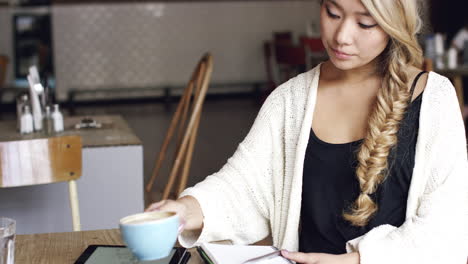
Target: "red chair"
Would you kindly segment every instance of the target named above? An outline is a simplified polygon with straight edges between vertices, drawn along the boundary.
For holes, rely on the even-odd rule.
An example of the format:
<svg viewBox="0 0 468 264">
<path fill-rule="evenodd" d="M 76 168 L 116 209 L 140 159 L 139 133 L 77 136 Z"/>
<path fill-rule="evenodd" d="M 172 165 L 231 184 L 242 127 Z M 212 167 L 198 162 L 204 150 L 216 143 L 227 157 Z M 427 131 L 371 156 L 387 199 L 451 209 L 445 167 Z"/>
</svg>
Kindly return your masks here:
<svg viewBox="0 0 468 264">
<path fill-rule="evenodd" d="M 288 31 L 283 31 L 285 32 L 274 32 L 273 35 L 274 44 L 277 45 L 293 45 L 293 36 L 292 32 Z"/>
<path fill-rule="evenodd" d="M 294 76 L 300 73 L 305 71 L 306 67 L 306 52 L 303 46 L 283 45 L 275 45 L 274 49 L 276 61 L 278 67 L 280 78 L 279 82 L 282 83 L 288 80 Z"/>
<path fill-rule="evenodd" d="M 2 87 L 5 83 L 6 78 L 7 68 L 9 61 L 8 57 L 4 55 L 0 55 L 0 87 Z"/>
<path fill-rule="evenodd" d="M 277 82 L 276 84 L 273 72 L 273 56 L 272 43 L 268 41 L 266 41 L 263 46 L 264 58 L 265 66 L 267 77 L 267 88 L 262 94 L 259 101 L 262 104 L 268 95 L 277 87 Z"/>
<path fill-rule="evenodd" d="M 299 45 L 295 45 L 292 32 L 287 31 L 283 32 L 273 32 L 273 42 L 265 42 L 263 46 L 265 65 L 268 82 L 268 87 L 262 99 L 266 98 L 270 92 L 276 88 L 280 84 L 288 80 L 294 76 L 311 68 L 309 64 L 311 60 L 309 58 L 315 58 L 316 53 L 312 53 L 309 51 L 317 51 L 320 59 L 323 59 L 324 49 L 320 39 L 302 37 Z"/>
<path fill-rule="evenodd" d="M 300 39 L 301 44 L 303 45 L 306 51 L 306 69 L 310 69 L 314 67 L 319 64 L 319 63 L 328 59 L 328 54 L 327 56 L 326 50 L 320 38 L 312 38 L 304 36 L 303 35 Z"/>
<path fill-rule="evenodd" d="M 300 39 L 301 44 L 312 52 L 323 52 L 325 51 L 325 47 L 324 47 L 321 39 L 319 38 L 309 38 L 311 37 L 302 36 Z"/>
</svg>

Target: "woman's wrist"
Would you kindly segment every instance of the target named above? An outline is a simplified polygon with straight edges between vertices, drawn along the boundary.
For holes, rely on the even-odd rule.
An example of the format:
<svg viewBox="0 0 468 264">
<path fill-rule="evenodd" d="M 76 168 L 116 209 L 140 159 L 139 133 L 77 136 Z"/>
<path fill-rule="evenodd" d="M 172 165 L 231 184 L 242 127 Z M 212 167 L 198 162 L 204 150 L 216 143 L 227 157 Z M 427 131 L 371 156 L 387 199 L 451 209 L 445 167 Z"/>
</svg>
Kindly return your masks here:
<svg viewBox="0 0 468 264">
<path fill-rule="evenodd" d="M 183 207 L 181 211 L 183 212 L 181 216 L 184 219 L 185 223 L 185 229 L 188 230 L 197 230 L 202 229 L 203 225 L 203 214 L 200 205 L 196 199 L 194 197 L 190 196 L 185 196 L 183 197 L 178 199 L 177 202 L 181 204 L 182 208 Z"/>
</svg>

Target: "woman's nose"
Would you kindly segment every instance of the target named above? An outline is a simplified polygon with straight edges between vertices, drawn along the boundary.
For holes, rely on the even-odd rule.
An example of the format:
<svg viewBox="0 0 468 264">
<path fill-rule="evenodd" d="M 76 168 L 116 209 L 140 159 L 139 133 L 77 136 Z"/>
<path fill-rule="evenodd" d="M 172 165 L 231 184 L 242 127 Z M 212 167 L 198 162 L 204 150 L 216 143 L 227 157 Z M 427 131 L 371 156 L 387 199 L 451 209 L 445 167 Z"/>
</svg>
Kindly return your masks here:
<svg viewBox="0 0 468 264">
<path fill-rule="evenodd" d="M 351 22 L 352 21 L 343 21 L 337 29 L 335 33 L 335 40 L 339 46 L 344 46 L 351 45 L 353 41 L 353 37 L 354 33 L 353 26 Z"/>
</svg>

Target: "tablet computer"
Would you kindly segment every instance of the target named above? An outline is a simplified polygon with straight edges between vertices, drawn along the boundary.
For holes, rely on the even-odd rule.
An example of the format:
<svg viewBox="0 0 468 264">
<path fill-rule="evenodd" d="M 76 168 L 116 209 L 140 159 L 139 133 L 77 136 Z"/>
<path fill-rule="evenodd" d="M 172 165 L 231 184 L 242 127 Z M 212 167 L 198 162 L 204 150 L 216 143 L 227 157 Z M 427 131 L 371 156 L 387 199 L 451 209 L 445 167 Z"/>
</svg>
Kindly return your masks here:
<svg viewBox="0 0 468 264">
<path fill-rule="evenodd" d="M 191 256 L 189 251 L 184 248 L 177 247 L 172 250 L 168 257 L 159 260 L 149 261 L 138 261 L 127 247 L 123 246 L 99 245 L 90 245 L 80 256 L 74 264 L 137 264 L 186 264 Z"/>
</svg>

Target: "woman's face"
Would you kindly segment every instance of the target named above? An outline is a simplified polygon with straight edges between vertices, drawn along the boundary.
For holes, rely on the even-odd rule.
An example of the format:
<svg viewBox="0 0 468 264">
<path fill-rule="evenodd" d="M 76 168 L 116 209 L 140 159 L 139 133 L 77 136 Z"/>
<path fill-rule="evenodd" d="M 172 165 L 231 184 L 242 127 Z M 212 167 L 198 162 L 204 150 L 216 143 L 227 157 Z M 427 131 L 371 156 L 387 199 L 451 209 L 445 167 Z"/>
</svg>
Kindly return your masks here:
<svg viewBox="0 0 468 264">
<path fill-rule="evenodd" d="M 326 49 L 332 63 L 338 68 L 342 70 L 347 70 L 359 68 L 375 62 L 375 59 L 383 52 L 387 45 L 390 37 L 387 35 L 370 15 L 360 0 L 324 0 L 321 9 L 321 27 L 322 41 Z"/>
</svg>

